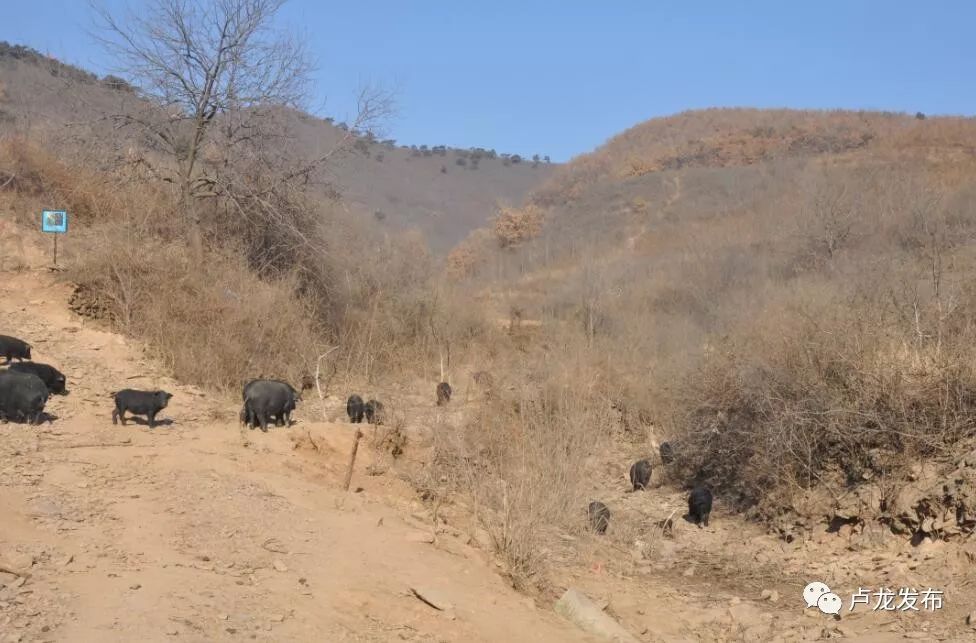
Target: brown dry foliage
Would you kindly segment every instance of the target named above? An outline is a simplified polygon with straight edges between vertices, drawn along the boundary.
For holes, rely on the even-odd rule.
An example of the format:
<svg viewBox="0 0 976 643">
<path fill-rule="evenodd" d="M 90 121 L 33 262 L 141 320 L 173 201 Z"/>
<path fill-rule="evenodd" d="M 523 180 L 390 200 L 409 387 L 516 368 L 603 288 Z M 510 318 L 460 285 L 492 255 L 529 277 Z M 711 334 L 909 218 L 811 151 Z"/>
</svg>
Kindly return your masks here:
<svg viewBox="0 0 976 643">
<path fill-rule="evenodd" d="M 907 148 L 973 149 L 976 129 L 971 119 L 951 118 L 916 119 L 910 115 L 871 112 L 772 110 L 719 108 L 686 112 L 641 123 L 621 133 L 593 152 L 576 157 L 533 194 L 532 201 L 544 206 L 556 205 L 577 199 L 588 190 L 605 182 L 662 171 L 698 167 L 727 167 L 747 165 L 789 157 L 831 155 L 862 151 L 872 156 L 883 155 L 892 156 Z"/>
<path fill-rule="evenodd" d="M 66 277 L 79 286 L 74 305 L 78 310 L 103 316 L 118 329 L 146 341 L 181 380 L 220 390 L 234 389 L 247 379 L 261 375 L 281 377 L 294 382 L 312 369 L 323 346 L 340 344 L 341 349 L 332 356 L 344 377 L 369 379 L 401 372 L 423 373 L 436 362 L 438 348 L 430 329 L 439 325 L 443 337 L 469 340 L 483 334 L 483 320 L 475 307 L 456 305 L 454 299 L 437 293 L 427 247 L 417 233 L 380 239 L 331 203 L 312 203 L 299 190 L 279 190 L 260 196 L 261 204 L 252 206 L 246 197 L 230 204 L 213 203 L 205 219 L 209 253 L 202 265 L 194 267 L 187 252 L 175 194 L 131 171 L 128 166 L 91 173 L 66 149 L 57 160 L 32 141 L 9 139 L 0 144 L 0 176 L 12 177 L 3 195 L 22 216 L 21 224 L 36 225 L 29 214 L 55 203 L 71 212 L 74 222 L 70 244 L 65 249 Z M 258 169 L 243 169 L 256 193 L 263 179 Z M 363 247 L 375 250 L 364 256 Z"/>
<path fill-rule="evenodd" d="M 473 415 L 460 425 L 435 426 L 433 478 L 447 481 L 448 490 L 457 497 L 471 497 L 479 524 L 485 529 L 512 585 L 522 591 L 545 591 L 550 588 L 551 553 L 563 534 L 581 535 L 585 527 L 585 508 L 589 501 L 587 473 L 590 459 L 608 447 L 612 430 L 605 394 L 597 378 L 588 378 L 597 372 L 591 365 L 539 362 L 522 375 L 519 388 L 496 387 L 499 394 L 480 400 Z M 561 346 L 568 353 L 581 357 L 576 346 L 570 344 Z"/>
<path fill-rule="evenodd" d="M 491 239 L 489 231 L 481 227 L 472 232 L 449 253 L 446 258 L 446 269 L 448 277 L 456 281 L 474 276 L 490 257 L 488 245 Z"/>
<path fill-rule="evenodd" d="M 530 204 L 522 208 L 500 206 L 497 214 L 492 221 L 492 232 L 497 242 L 501 248 L 513 248 L 538 236 L 541 231 L 544 221 L 544 214 L 542 209 L 534 205 Z"/>
<path fill-rule="evenodd" d="M 16 136 L 1 140 L 0 157 L 3 174 L 11 179 L 5 188 L 16 198 L 46 199 L 53 203 L 59 204 L 70 211 L 73 218 L 81 223 L 88 223 L 123 207 L 122 195 L 116 192 L 114 182 L 106 178 L 104 174 L 96 172 L 77 166 L 69 166 L 23 137 Z M 146 195 L 155 200 L 156 195 Z"/>
<path fill-rule="evenodd" d="M 499 268 L 467 281 L 528 304 L 527 315 L 542 321 L 529 343 L 513 344 L 521 359 L 571 371 L 580 360 L 597 366 L 579 377 L 600 381 L 601 396 L 589 397 L 579 413 L 616 408 L 617 444 L 631 444 L 636 452 L 652 453 L 652 440 L 672 439 L 678 446 L 678 459 L 669 479 L 680 487 L 700 478 L 717 488 L 722 501 L 767 520 L 796 507 L 796 497 L 814 490 L 833 500 L 882 478 L 891 489 L 907 482 L 907 471 L 919 460 L 936 459 L 954 467 L 953 454 L 976 441 L 976 294 L 971 285 L 976 263 L 976 169 L 969 146 L 973 125 L 956 119 L 917 120 L 879 114 L 864 117 L 877 136 L 862 150 L 856 114 L 828 114 L 820 124 L 813 115 L 781 115 L 791 137 L 781 140 L 761 131 L 769 150 L 785 150 L 788 159 L 731 136 L 701 163 L 746 164 L 722 169 L 696 167 L 617 180 L 611 168 L 632 158 L 617 151 L 587 156 L 570 165 L 583 173 L 556 190 L 544 236 L 492 257 Z M 484 479 L 524 485 L 532 478 L 530 470 L 495 470 Z M 722 129 L 741 115 L 708 112 L 704 128 Z M 620 227 L 636 216 L 644 228 L 630 247 Z M 654 122 L 648 130 L 675 129 L 675 136 L 693 137 L 673 124 Z M 655 141 L 642 158 L 670 158 L 654 151 Z M 590 436 L 604 435 L 604 427 L 590 425 Z M 595 220 L 605 231 L 582 228 Z M 721 156 L 734 148 L 737 161 Z M 871 516 L 884 519 L 879 505 Z"/>
<path fill-rule="evenodd" d="M 90 172 L 56 159 L 25 139 L 11 139 L 0 144 L 0 170 L 14 176 L 5 193 L 23 214 L 56 204 L 68 210 L 73 219 L 70 243 L 65 243 L 64 261 L 70 268 L 67 276 L 78 288 L 72 305 L 78 310 L 98 315 L 121 331 L 146 341 L 156 357 L 169 367 L 176 378 L 217 390 L 237 389 L 245 380 L 262 374 L 286 378 L 297 385 L 320 331 L 316 326 L 310 299 L 295 295 L 297 282 L 292 276 L 270 281 L 256 278 L 241 254 L 215 249 L 199 272 L 191 269 L 170 195 L 120 174 Z"/>
<path fill-rule="evenodd" d="M 183 246 L 172 244 L 156 246 L 148 254 L 135 238 L 122 235 L 107 227 L 98 227 L 86 244 L 86 260 L 75 265 L 71 278 L 108 300 L 107 310 L 114 326 L 127 334 L 148 341 L 155 357 L 163 362 L 178 379 L 218 390 L 236 392 L 246 380 L 261 376 L 285 379 L 298 388 L 302 376 L 309 372 L 318 336 L 309 300 L 294 296 L 297 284 L 293 278 L 267 282 L 255 278 L 242 260 L 229 254 L 209 260 L 200 271 L 188 271 L 189 259 Z"/>
</svg>

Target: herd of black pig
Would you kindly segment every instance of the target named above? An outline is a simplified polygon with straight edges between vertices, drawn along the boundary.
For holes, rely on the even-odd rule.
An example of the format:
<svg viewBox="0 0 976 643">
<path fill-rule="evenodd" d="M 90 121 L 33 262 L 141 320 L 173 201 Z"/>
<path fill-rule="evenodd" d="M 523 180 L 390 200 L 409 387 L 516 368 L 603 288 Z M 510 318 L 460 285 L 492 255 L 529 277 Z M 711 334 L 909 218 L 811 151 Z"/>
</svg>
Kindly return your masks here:
<svg viewBox="0 0 976 643">
<path fill-rule="evenodd" d="M 45 406 L 51 394 L 64 395 L 68 394 L 66 376 L 53 366 L 32 361 L 30 344 L 13 336 L 0 335 L 0 357 L 4 358 L 6 370 L 0 370 L 0 419 L 38 424 L 42 419 Z M 272 419 L 277 427 L 291 425 L 291 413 L 302 398 L 302 393 L 314 385 L 310 377 L 304 377 L 300 392 L 281 380 L 254 379 L 243 387 L 243 404 L 239 420 L 253 429 L 258 426 L 265 432 Z M 125 413 L 146 416 L 149 428 L 155 427 L 157 414 L 167 406 L 173 394 L 161 390 L 149 391 L 125 389 L 113 393 L 115 407 L 112 413 L 113 424 L 126 424 Z M 352 424 L 365 420 L 371 424 L 382 424 L 383 404 L 373 398 L 366 402 L 356 393 L 347 400 L 346 410 Z M 712 492 L 704 485 L 696 484 L 688 499 L 689 519 L 700 527 L 708 525 L 712 504 Z M 599 534 L 605 533 L 612 514 L 604 502 L 592 501 L 588 507 L 588 516 L 591 528 Z M 630 467 L 630 480 L 634 491 L 648 489 L 653 467 L 649 459 L 641 459 Z M 442 382 L 436 387 L 437 405 L 441 406 L 450 400 L 452 390 L 448 383 Z M 659 455 L 664 466 L 674 461 L 674 448 L 669 442 L 660 444 Z"/>
<path fill-rule="evenodd" d="M 0 419 L 39 424 L 44 416 L 44 408 L 51 394 L 68 395 L 66 375 L 53 366 L 32 361 L 31 345 L 25 341 L 12 336 L 0 335 L 0 357 L 4 358 L 5 370 L 0 370 Z M 135 415 L 146 415 L 149 427 L 155 427 L 155 415 L 166 407 L 172 395 L 164 391 L 142 391 L 131 389 L 124 389 L 113 393 L 115 408 L 112 414 L 113 425 L 121 419 L 123 426 L 126 421 L 125 412 Z"/>
<path fill-rule="evenodd" d="M 708 526 L 713 500 L 713 493 L 704 483 L 696 482 L 688 498 L 688 513 L 686 518 L 700 528 Z M 633 492 L 649 489 L 652 471 L 652 464 L 650 460 L 645 458 L 634 462 L 629 471 L 629 475 Z M 610 522 L 611 512 L 605 503 L 594 500 L 588 506 L 587 515 L 591 527 L 597 534 L 604 534 Z M 659 448 L 659 454 L 662 465 L 669 465 L 673 463 L 675 458 L 674 446 L 668 442 L 662 442 Z"/>
</svg>

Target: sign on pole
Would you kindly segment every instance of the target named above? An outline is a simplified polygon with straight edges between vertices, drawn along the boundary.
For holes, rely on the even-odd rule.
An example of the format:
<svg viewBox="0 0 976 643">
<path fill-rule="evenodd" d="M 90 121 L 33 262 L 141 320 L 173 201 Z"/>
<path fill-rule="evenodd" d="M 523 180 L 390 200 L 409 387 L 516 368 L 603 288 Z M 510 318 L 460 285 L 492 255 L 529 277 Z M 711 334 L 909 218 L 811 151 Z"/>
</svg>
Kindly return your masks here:
<svg viewBox="0 0 976 643">
<path fill-rule="evenodd" d="M 62 210 L 44 210 L 42 213 L 42 231 L 48 233 L 63 234 L 67 232 L 68 224 L 68 215 L 66 211 Z"/>
<path fill-rule="evenodd" d="M 55 267 L 57 267 L 57 251 L 58 235 L 67 233 L 68 227 L 68 215 L 66 211 L 62 210 L 42 210 L 41 225 L 42 232 L 54 234 L 53 257 L 53 262 Z"/>
</svg>

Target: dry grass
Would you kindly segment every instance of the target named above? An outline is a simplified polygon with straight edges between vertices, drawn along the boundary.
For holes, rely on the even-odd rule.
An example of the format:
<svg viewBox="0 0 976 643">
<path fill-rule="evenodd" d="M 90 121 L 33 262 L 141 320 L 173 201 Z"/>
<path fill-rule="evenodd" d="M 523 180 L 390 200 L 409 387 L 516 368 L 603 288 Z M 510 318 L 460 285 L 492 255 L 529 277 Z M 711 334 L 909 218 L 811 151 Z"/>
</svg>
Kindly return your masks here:
<svg viewBox="0 0 976 643">
<path fill-rule="evenodd" d="M 773 110 L 723 108 L 691 111 L 641 123 L 621 133 L 593 152 L 579 156 L 559 169 L 553 177 L 534 194 L 533 200 L 540 205 L 550 206 L 574 200 L 601 183 L 663 171 L 699 167 L 734 167 L 793 157 L 833 155 L 862 151 L 871 157 L 897 158 L 907 149 L 935 151 L 941 156 L 951 149 L 973 151 L 976 130 L 970 118 L 936 118 L 919 120 L 910 115 L 872 112 Z"/>
<path fill-rule="evenodd" d="M 548 570 L 562 534 L 578 534 L 585 529 L 585 510 L 589 501 L 587 471 L 592 469 L 594 459 L 607 448 L 615 430 L 607 397 L 595 365 L 567 360 L 525 363 L 522 369 L 505 368 L 506 381 L 494 380 L 491 396 L 477 400 L 475 413 L 457 427 L 446 423 L 434 430 L 434 464 L 431 477 L 444 481 L 452 494 L 471 499 L 477 519 L 487 532 L 513 586 L 522 590 L 545 591 L 549 586 Z M 564 344 L 559 347 L 580 360 L 586 359 L 577 346 Z"/>
<path fill-rule="evenodd" d="M 314 371 L 313 356 L 320 336 L 313 322 L 312 305 L 305 299 L 295 296 L 296 280 L 284 279 L 273 282 L 256 279 L 242 260 L 232 255 L 213 257 L 200 269 L 190 271 L 186 249 L 176 244 L 157 245 L 149 251 L 129 235 L 106 225 L 92 230 L 83 257 L 77 257 L 70 278 L 97 295 L 114 326 L 127 334 L 148 341 L 156 357 L 166 364 L 176 378 L 212 389 L 235 392 L 249 379 L 261 376 L 285 379 L 298 388 L 302 375 Z"/>
<path fill-rule="evenodd" d="M 976 377 L 971 329 L 945 332 L 941 348 L 933 341 L 914 341 L 910 329 L 900 325 L 896 311 L 876 299 L 829 306 L 793 303 L 730 340 L 688 377 L 676 398 L 678 414 L 675 420 L 679 466 L 671 471 L 677 481 L 700 478 L 708 481 L 741 508 L 756 506 L 763 518 L 772 518 L 785 507 L 793 507 L 794 495 L 815 487 L 826 491 L 836 500 L 853 486 L 884 476 L 893 480 L 904 479 L 912 464 L 924 458 L 951 456 L 953 446 L 976 435 Z"/>
</svg>

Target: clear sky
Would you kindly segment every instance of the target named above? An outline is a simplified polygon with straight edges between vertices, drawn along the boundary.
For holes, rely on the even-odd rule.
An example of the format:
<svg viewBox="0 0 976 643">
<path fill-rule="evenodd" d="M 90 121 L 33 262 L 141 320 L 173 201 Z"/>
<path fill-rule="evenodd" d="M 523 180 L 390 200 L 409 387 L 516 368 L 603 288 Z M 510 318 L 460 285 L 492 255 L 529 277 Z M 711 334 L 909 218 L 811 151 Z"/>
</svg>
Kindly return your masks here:
<svg viewBox="0 0 976 643">
<path fill-rule="evenodd" d="M 353 114 L 355 89 L 367 81 L 398 88 L 398 114 L 387 125 L 389 135 L 406 144 L 494 147 L 500 152 L 548 154 L 559 161 L 594 148 L 616 133 L 646 119 L 692 108 L 727 106 L 870 109 L 964 115 L 976 114 L 976 2 L 877 0 L 784 0 L 671 2 L 646 0 L 488 0 L 484 1 L 366 0 L 339 2 L 290 0 L 280 15 L 282 26 L 302 30 L 318 63 L 314 107 L 341 120 Z M 88 35 L 92 23 L 85 0 L 2 0 L 0 39 L 29 45 L 59 58 L 104 74 L 111 66 Z M 125 0 L 108 0 L 108 6 L 121 6 Z"/>
</svg>

